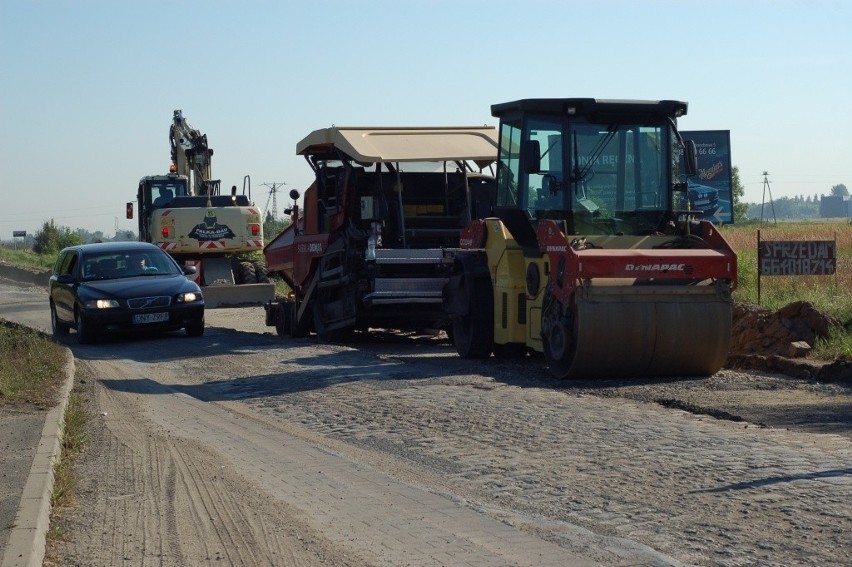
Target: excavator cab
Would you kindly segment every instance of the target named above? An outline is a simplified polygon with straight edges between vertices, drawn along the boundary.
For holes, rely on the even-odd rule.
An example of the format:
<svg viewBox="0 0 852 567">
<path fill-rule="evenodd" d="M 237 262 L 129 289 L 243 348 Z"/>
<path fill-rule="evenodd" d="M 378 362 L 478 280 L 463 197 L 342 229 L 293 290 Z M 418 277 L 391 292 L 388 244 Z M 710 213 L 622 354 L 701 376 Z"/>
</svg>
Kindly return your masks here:
<svg viewBox="0 0 852 567">
<path fill-rule="evenodd" d="M 173 203 L 175 198 L 188 196 L 188 178 L 172 173 L 167 175 L 147 176 L 140 180 L 137 193 L 137 200 L 139 212 L 138 227 L 141 240 L 151 242 L 151 219 L 155 210 L 163 208 Z"/>
</svg>

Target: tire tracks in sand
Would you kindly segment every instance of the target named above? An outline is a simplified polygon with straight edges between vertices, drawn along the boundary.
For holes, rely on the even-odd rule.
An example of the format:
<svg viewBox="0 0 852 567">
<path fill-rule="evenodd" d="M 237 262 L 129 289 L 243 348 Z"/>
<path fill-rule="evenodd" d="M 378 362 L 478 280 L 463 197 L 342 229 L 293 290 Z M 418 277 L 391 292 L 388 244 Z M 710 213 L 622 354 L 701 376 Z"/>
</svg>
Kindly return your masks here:
<svg viewBox="0 0 852 567">
<path fill-rule="evenodd" d="M 140 378 L 146 371 L 144 363 L 82 362 L 77 374 L 84 376 L 86 394 L 92 396 L 99 413 L 90 417 L 89 435 L 92 439 L 79 465 L 78 506 L 68 512 L 68 522 L 74 526 L 67 539 L 54 545 L 45 564 L 90 566 L 128 564 L 147 566 L 233 565 L 238 566 L 286 564 L 296 566 L 350 565 L 359 566 L 365 563 L 333 546 L 298 518 L 300 513 L 268 498 L 213 451 L 194 441 L 179 437 L 157 423 L 149 404 L 162 404 L 164 388 L 148 378 Z"/>
</svg>

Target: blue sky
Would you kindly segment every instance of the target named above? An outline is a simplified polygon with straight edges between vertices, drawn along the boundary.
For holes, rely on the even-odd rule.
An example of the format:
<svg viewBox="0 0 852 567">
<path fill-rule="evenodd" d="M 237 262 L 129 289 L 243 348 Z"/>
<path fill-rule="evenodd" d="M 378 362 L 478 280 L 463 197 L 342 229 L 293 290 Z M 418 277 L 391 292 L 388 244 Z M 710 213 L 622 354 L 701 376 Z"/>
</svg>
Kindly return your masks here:
<svg viewBox="0 0 852 567">
<path fill-rule="evenodd" d="M 494 124 L 489 105 L 520 98 L 567 97 L 674 99 L 689 101 L 689 114 L 679 122 L 684 130 L 731 130 L 732 164 L 738 166 L 748 202 L 762 202 L 766 170 L 772 197 L 824 194 L 840 182 L 852 188 L 852 38 L 852 1 L 620 1 L 576 2 L 569 0 L 300 1 L 2 1 L 0 39 L 0 239 L 9 240 L 14 229 L 32 233 L 51 217 L 58 225 L 113 233 L 137 226 L 124 218 L 125 203 L 133 200 L 140 177 L 167 171 L 170 158 L 168 131 L 174 109 L 182 109 L 189 123 L 206 135 L 214 151 L 212 172 L 227 188 L 251 176 L 254 201 L 265 207 L 271 183 L 286 184 L 278 195 L 279 212 L 285 206 L 288 189 L 305 189 L 313 177 L 305 161 L 295 155 L 295 144 L 312 130 L 333 125 L 405 126 Z"/>
</svg>

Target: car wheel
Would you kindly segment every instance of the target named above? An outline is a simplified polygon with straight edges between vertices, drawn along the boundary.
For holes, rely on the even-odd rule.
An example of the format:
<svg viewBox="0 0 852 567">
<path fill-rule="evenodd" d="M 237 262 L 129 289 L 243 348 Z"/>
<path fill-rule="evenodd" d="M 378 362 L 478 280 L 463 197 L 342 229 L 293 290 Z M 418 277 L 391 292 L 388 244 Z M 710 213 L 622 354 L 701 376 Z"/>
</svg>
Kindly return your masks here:
<svg viewBox="0 0 852 567">
<path fill-rule="evenodd" d="M 87 321 L 85 316 L 81 312 L 78 307 L 75 311 L 75 325 L 77 333 L 77 339 L 80 344 L 93 344 L 96 339 L 96 334 L 94 329 L 91 324 Z"/>
<path fill-rule="evenodd" d="M 69 332 L 69 327 L 61 322 L 59 321 L 55 306 L 52 302 L 50 305 L 51 312 L 51 316 L 52 332 L 54 336 L 66 336 Z"/>
<path fill-rule="evenodd" d="M 198 337 L 203 336 L 205 328 L 205 323 L 203 318 L 200 320 L 194 321 L 186 325 L 185 328 L 186 335 L 190 337 Z"/>
</svg>

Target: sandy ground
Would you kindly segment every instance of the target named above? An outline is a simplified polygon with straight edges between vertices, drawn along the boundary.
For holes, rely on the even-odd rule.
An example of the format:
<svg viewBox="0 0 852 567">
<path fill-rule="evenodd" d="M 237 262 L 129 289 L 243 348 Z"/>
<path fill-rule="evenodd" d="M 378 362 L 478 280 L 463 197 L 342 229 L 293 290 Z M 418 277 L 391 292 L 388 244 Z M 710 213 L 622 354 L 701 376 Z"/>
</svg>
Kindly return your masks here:
<svg viewBox="0 0 852 567">
<path fill-rule="evenodd" d="M 846 387 L 804 383 L 776 376 L 724 371 L 709 379 L 566 385 L 548 379 L 539 360 L 464 362 L 439 338 L 376 334 L 354 346 L 317 344 L 313 339 L 281 340 L 263 326 L 262 310 L 210 310 L 206 337 L 196 340 L 177 335 L 73 348 L 93 407 L 92 444 L 80 464 L 81 485 L 77 507 L 66 512 L 61 526 L 67 538 L 50 550 L 53 564 L 232 565 L 532 565 L 586 560 L 601 565 L 848 565 L 852 559 L 852 443 L 849 436 L 850 390 Z M 381 474 L 388 486 L 403 486 L 419 495 L 417 518 L 400 514 L 402 505 L 384 494 L 366 496 L 354 478 L 361 474 Z M 488 536 L 447 535 L 446 523 L 486 522 Z M 506 527 L 524 543 L 500 547 L 493 536 Z M 291 464 L 294 446 L 304 443 L 298 458 L 315 473 Z M 513 555 L 521 547 L 540 556 Z M 442 521 L 431 520 L 440 508 Z"/>
</svg>

